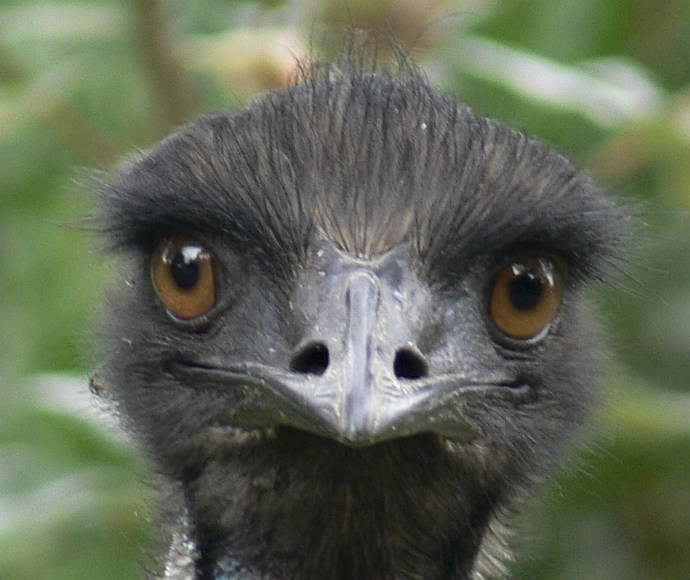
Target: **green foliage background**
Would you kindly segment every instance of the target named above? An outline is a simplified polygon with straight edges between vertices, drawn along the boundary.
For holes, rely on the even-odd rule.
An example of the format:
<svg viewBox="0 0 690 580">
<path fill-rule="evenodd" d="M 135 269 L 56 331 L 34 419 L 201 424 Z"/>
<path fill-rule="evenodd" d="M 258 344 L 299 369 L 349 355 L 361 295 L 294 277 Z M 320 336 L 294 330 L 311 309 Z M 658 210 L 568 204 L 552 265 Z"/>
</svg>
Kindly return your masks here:
<svg viewBox="0 0 690 580">
<path fill-rule="evenodd" d="M 690 45 L 690 4 L 685 0 L 424 0 L 198 1 L 119 0 L 47 2 L 1 0 L 0 13 L 0 579 L 139 578 L 150 563 L 142 546 L 150 546 L 147 469 L 124 439 L 95 419 L 87 391 L 88 373 L 94 362 L 93 335 L 103 290 L 113 273 L 94 249 L 94 240 L 68 225 L 79 221 L 93 206 L 81 185 L 84 168 L 113 169 L 123 158 L 154 143 L 177 125 L 204 111 L 240 107 L 252 93 L 286 84 L 296 55 L 319 54 L 320 40 L 335 37 L 352 25 L 387 35 L 394 31 L 437 86 L 471 105 L 477 113 L 495 117 L 543 138 L 586 167 L 635 211 L 640 244 L 633 248 L 621 288 L 602 290 L 600 305 L 615 359 L 606 386 L 607 404 L 588 451 L 544 493 L 543 501 L 526 515 L 519 536 L 524 540 L 515 577 L 535 579 L 674 579 L 690 577 Z"/>
</svg>

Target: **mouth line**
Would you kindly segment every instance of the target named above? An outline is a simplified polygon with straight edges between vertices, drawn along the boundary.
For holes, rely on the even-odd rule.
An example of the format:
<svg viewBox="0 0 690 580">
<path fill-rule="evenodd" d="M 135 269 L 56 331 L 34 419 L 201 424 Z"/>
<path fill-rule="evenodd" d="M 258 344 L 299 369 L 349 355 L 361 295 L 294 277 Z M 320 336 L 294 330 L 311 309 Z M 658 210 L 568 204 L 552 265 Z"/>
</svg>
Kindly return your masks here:
<svg viewBox="0 0 690 580">
<path fill-rule="evenodd" d="M 446 374 L 418 379 L 375 378 L 364 384 L 350 384 L 335 372 L 314 375 L 298 373 L 252 362 L 223 365 L 185 359 L 168 360 L 167 369 L 195 389 L 205 389 L 224 399 L 231 401 L 228 407 L 228 420 L 244 428 L 276 427 L 282 425 L 324 436 L 352 447 L 360 447 L 427 432 L 466 442 L 481 436 L 482 429 L 467 412 L 467 405 L 476 403 L 482 407 L 484 397 L 498 397 L 520 403 L 531 390 L 530 384 L 502 375 L 472 377 L 466 374 Z"/>
<path fill-rule="evenodd" d="M 292 383 L 296 381 L 312 384 L 328 381 L 328 377 L 324 375 L 314 375 L 290 371 L 259 363 L 245 362 L 223 366 L 186 359 L 171 359 L 165 363 L 165 368 L 172 373 L 214 378 L 226 385 L 237 384 L 264 386 L 268 383 L 285 381 Z M 395 380 L 410 393 L 421 393 L 442 385 L 455 384 L 458 392 L 495 390 L 522 393 L 532 389 L 531 383 L 519 376 L 513 377 L 495 375 L 483 379 L 476 379 L 460 373 L 445 373 L 430 377 L 414 379 L 399 378 Z"/>
</svg>

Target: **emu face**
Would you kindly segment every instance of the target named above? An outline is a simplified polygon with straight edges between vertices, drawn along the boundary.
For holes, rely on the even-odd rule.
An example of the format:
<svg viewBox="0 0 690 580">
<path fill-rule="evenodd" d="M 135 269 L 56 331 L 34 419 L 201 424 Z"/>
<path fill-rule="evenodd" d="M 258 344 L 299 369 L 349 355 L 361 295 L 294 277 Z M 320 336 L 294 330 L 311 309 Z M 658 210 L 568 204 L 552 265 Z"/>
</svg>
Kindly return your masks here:
<svg viewBox="0 0 690 580">
<path fill-rule="evenodd" d="M 593 343 L 587 288 L 618 255 L 625 217 L 566 159 L 532 140 L 436 94 L 413 72 L 401 77 L 333 68 L 235 114 L 208 116 L 185 127 L 130 164 L 101 191 L 104 232 L 111 248 L 127 256 L 121 283 L 110 298 L 104 370 L 107 393 L 174 491 L 174 529 L 168 576 L 243 579 L 458 579 L 502 576 L 508 555 L 504 517 L 557 462 L 564 446 L 585 423 L 594 401 L 599 347 Z"/>
</svg>

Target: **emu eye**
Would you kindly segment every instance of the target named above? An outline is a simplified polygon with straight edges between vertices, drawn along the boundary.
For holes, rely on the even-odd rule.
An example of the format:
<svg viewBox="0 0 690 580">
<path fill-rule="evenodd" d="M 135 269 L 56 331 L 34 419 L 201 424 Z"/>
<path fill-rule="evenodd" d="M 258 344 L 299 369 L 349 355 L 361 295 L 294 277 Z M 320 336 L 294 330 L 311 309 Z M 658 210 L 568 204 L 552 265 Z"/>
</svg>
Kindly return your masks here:
<svg viewBox="0 0 690 580">
<path fill-rule="evenodd" d="M 506 335 L 515 339 L 526 340 L 539 334 L 554 318 L 560 304 L 562 291 L 562 279 L 555 261 L 545 257 L 531 257 L 511 264 L 499 272 L 493 286 L 489 307 L 489 314 L 497 328 Z"/>
<path fill-rule="evenodd" d="M 163 239 L 157 246 L 152 258 L 151 267 L 151 275 L 155 290 L 169 312 L 181 319 L 187 320 L 196 318 L 204 314 L 214 306 L 216 299 L 216 287 L 213 262 L 211 255 L 205 247 L 194 241 L 181 235 L 176 235 Z"/>
</svg>

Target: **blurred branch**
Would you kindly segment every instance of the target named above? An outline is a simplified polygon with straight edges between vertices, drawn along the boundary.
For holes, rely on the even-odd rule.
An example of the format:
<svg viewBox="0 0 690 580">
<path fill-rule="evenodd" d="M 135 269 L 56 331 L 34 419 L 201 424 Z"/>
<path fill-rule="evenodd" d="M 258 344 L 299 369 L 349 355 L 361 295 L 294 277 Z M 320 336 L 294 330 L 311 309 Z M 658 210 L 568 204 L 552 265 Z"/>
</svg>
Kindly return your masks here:
<svg viewBox="0 0 690 580">
<path fill-rule="evenodd" d="M 134 10 L 133 29 L 138 55 L 146 77 L 150 85 L 155 105 L 161 132 L 167 132 L 173 127 L 188 121 L 197 112 L 196 99 L 187 80 L 186 73 L 179 63 L 177 48 L 180 44 L 173 37 L 169 21 L 164 12 L 163 3 L 157 0 L 132 0 L 131 4 Z"/>
</svg>

